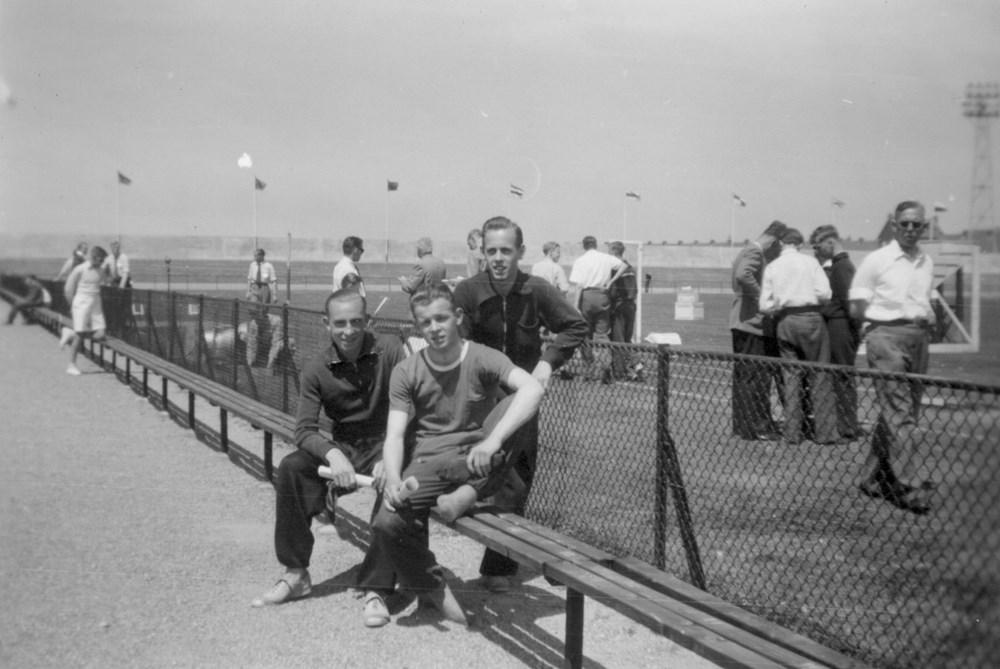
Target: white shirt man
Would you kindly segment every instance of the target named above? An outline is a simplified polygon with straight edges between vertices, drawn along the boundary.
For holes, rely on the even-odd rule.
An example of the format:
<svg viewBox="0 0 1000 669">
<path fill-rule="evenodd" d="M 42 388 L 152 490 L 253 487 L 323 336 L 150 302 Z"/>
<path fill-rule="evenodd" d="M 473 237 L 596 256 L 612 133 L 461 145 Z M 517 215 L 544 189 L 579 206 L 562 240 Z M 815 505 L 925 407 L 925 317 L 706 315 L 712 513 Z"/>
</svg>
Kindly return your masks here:
<svg viewBox="0 0 1000 669">
<path fill-rule="evenodd" d="M 565 296 L 569 290 L 569 282 L 565 272 L 558 262 L 561 256 L 561 249 L 559 244 L 555 242 L 547 242 L 543 246 L 544 259 L 532 266 L 531 274 L 544 280 L 555 287 Z"/>
<path fill-rule="evenodd" d="M 364 253 L 363 242 L 359 237 L 349 236 L 344 239 L 342 246 L 344 256 L 334 267 L 333 274 L 333 293 L 343 288 L 354 286 L 360 295 L 365 298 L 365 288 L 356 264 Z"/>
<path fill-rule="evenodd" d="M 116 240 L 110 243 L 111 254 L 106 258 L 104 263 L 107 273 L 110 277 L 112 285 L 124 288 L 131 287 L 130 270 L 129 257 L 120 251 L 120 245 Z"/>
</svg>

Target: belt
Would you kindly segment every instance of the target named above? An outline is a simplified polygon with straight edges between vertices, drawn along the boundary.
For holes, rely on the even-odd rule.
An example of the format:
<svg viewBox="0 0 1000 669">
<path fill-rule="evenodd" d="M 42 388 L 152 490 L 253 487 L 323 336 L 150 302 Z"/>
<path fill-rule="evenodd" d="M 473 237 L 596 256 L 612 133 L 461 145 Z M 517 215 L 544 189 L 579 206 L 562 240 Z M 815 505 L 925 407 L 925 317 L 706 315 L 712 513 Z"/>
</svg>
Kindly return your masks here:
<svg viewBox="0 0 1000 669">
<path fill-rule="evenodd" d="M 779 317 L 795 314 L 810 313 L 819 313 L 822 308 L 818 305 L 809 305 L 805 306 L 800 306 L 786 307 L 780 310 Z"/>
<path fill-rule="evenodd" d="M 901 318 L 903 319 L 883 320 L 876 320 L 868 319 L 867 321 L 872 327 L 883 326 L 899 326 L 912 325 L 924 327 L 929 323 L 926 319 L 909 319 Z"/>
</svg>

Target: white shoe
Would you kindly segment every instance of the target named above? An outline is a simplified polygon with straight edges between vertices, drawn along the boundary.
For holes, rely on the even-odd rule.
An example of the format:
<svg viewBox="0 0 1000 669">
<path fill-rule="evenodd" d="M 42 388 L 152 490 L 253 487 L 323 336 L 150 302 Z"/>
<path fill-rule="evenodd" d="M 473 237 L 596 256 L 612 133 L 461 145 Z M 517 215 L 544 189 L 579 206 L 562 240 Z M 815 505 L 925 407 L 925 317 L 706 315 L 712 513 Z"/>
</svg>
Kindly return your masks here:
<svg viewBox="0 0 1000 669">
<path fill-rule="evenodd" d="M 77 366 L 71 363 L 67 368 L 66 371 L 67 374 L 73 376 L 80 376 L 82 373 Z"/>
</svg>

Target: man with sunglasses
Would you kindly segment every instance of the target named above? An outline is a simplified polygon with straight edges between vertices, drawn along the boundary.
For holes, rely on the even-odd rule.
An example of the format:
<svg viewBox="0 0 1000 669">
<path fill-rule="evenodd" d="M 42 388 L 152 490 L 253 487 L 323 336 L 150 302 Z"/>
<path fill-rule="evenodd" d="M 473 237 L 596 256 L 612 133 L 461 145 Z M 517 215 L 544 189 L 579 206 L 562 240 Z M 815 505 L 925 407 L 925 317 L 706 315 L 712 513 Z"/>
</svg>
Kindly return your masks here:
<svg viewBox="0 0 1000 669">
<path fill-rule="evenodd" d="M 866 321 L 865 340 L 869 365 L 873 368 L 895 373 L 926 374 L 928 362 L 929 328 L 935 320 L 930 300 L 933 289 L 933 261 L 918 245 L 926 224 L 924 206 L 917 201 L 905 201 L 897 205 L 893 220 L 894 240 L 868 255 L 862 262 L 852 282 L 849 295 L 851 316 Z M 927 497 L 935 484 L 919 477 L 917 420 L 920 414 L 921 385 L 907 380 L 886 377 L 874 380 L 880 413 L 872 435 L 871 448 L 859 486 L 862 494 L 875 498 L 882 498 L 900 508 L 918 514 L 925 514 L 931 509 Z"/>
</svg>

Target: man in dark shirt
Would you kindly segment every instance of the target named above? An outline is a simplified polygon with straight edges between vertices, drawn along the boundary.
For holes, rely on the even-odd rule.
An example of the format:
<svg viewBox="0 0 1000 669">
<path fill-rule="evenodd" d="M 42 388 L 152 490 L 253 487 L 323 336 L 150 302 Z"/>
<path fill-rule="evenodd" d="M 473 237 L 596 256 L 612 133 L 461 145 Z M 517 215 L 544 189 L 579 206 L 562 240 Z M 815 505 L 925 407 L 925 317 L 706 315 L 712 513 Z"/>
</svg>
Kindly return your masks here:
<svg viewBox="0 0 1000 669">
<path fill-rule="evenodd" d="M 629 344 L 633 343 L 636 314 L 636 300 L 638 292 L 637 275 L 634 267 L 624 259 L 625 245 L 620 240 L 608 243 L 608 252 L 625 263 L 625 268 L 612 283 L 609 290 L 611 302 L 611 341 Z M 615 379 L 639 380 L 641 376 L 641 368 L 636 368 L 632 354 L 628 351 L 613 350 L 611 372 Z"/>
<path fill-rule="evenodd" d="M 567 302 L 559 291 L 542 279 L 520 271 L 517 266 L 524 253 L 523 233 L 518 225 L 505 217 L 494 217 L 483 224 L 483 248 L 488 269 L 459 283 L 454 292 L 455 305 L 466 314 L 460 328 L 462 336 L 505 353 L 515 365 L 528 372 L 546 388 L 553 372 L 572 357 L 576 349 L 588 337 L 588 326 L 579 312 Z M 538 420 L 537 415 L 511 439 L 524 439 L 506 486 L 493 497 L 497 504 L 522 514 L 534 475 L 538 444 Z M 480 568 L 488 589 L 499 593 L 510 588 L 508 577 L 517 573 L 517 563 L 495 551 L 487 549 Z M 554 336 L 542 352 L 541 327 L 545 328 Z"/>
<path fill-rule="evenodd" d="M 346 288 L 335 292 L 327 298 L 324 324 L 331 334 L 331 346 L 314 358 L 302 372 L 295 436 L 296 451 L 281 460 L 276 477 L 276 506 L 275 547 L 278 560 L 286 569 L 285 574 L 272 588 L 252 603 L 258 607 L 304 597 L 312 591 L 308 569 L 314 541 L 310 526 L 312 518 L 334 506 L 335 495 L 349 493 L 356 488 L 355 473 L 380 477 L 382 452 L 388 413 L 388 387 L 392 368 L 405 357 L 403 342 L 397 337 L 366 332 L 366 301 L 355 289 Z M 390 618 L 383 598 L 392 593 L 395 586 L 394 572 L 378 551 L 369 551 L 358 575 L 358 587 L 366 592 L 364 620 L 366 626 L 375 627 L 386 624 Z M 321 410 L 332 420 L 332 439 L 328 439 L 318 430 Z M 319 465 L 329 465 L 329 482 L 318 474 Z"/>
<path fill-rule="evenodd" d="M 11 306 L 6 323 L 9 325 L 13 324 L 18 313 L 21 313 L 25 323 L 31 323 L 34 308 L 45 306 L 51 303 L 51 297 L 34 274 L 29 274 L 25 279 L 24 284 L 27 292 L 23 297 L 15 298 L 15 302 Z"/>
<path fill-rule="evenodd" d="M 833 225 L 823 225 L 813 231 L 809 239 L 816 258 L 822 265 L 830 283 L 832 294 L 830 301 L 822 305 L 822 313 L 825 319 L 830 338 L 830 355 L 832 364 L 854 367 L 861 338 L 860 323 L 851 318 L 849 312 L 849 289 L 855 273 L 855 267 L 843 247 L 837 230 Z M 849 373 L 833 374 L 833 386 L 836 399 L 837 427 L 840 435 L 854 440 L 864 434 L 859 425 L 857 414 L 857 393 L 854 376 Z"/>
</svg>

